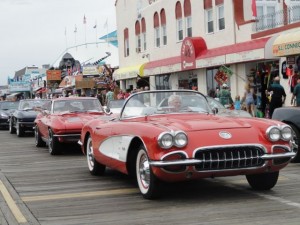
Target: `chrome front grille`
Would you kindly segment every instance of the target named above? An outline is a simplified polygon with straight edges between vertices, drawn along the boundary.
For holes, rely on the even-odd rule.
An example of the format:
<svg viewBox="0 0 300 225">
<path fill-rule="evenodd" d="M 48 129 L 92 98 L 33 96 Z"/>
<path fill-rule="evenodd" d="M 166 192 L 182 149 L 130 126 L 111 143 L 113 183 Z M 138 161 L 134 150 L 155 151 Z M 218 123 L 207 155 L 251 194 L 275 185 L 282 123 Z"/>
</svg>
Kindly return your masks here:
<svg viewBox="0 0 300 225">
<path fill-rule="evenodd" d="M 263 165 L 265 161 L 261 157 L 264 153 L 263 149 L 258 146 L 217 146 L 219 147 L 199 149 L 195 154 L 195 158 L 201 160 L 201 163 L 194 166 L 197 171 L 220 170 L 249 168 L 254 167 L 259 167 Z"/>
</svg>

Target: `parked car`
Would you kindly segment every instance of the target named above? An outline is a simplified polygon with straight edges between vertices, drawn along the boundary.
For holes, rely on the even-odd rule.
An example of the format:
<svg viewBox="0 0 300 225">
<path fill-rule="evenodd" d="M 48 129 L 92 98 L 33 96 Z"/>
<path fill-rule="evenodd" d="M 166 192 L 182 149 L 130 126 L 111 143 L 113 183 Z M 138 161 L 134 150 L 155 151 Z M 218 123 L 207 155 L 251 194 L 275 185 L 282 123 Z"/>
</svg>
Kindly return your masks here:
<svg viewBox="0 0 300 225">
<path fill-rule="evenodd" d="M 9 121 L 9 132 L 12 134 L 16 133 L 18 137 L 19 137 L 23 136 L 26 131 L 33 131 L 34 125 L 34 121 L 36 117 L 39 112 L 39 110 L 46 108 L 50 102 L 50 100 L 44 99 L 23 99 L 25 100 L 20 100 L 18 107 L 10 116 Z"/>
<path fill-rule="evenodd" d="M 292 160 L 292 162 L 296 163 L 300 162 L 299 144 L 300 136 L 300 107 L 281 107 L 275 109 L 272 116 L 272 119 L 281 121 L 289 125 L 293 130 L 293 141 L 292 139 L 293 145 L 293 149 L 296 154 L 296 155 Z"/>
<path fill-rule="evenodd" d="M 252 117 L 252 115 L 246 111 L 244 110 L 239 110 L 231 109 L 227 108 L 223 105 L 217 100 L 214 98 L 207 96 L 206 97 L 208 102 L 212 109 L 217 109 L 218 112 L 216 113 L 219 115 L 226 116 L 230 116 L 247 117 Z"/>
<path fill-rule="evenodd" d="M 49 109 L 44 111 L 38 115 L 34 122 L 35 128 L 35 143 L 37 147 L 42 147 L 48 145 L 49 152 L 51 155 L 55 155 L 61 153 L 63 149 L 62 143 L 68 144 L 75 143 L 79 142 L 82 127 L 86 122 L 93 119 L 105 114 L 100 103 L 98 99 L 93 97 L 67 97 L 61 98 L 53 99 Z"/>
<path fill-rule="evenodd" d="M 198 92 L 189 90 L 158 90 L 140 92 L 130 95 L 124 104 L 120 114 L 111 114 L 109 119 L 99 118 L 90 121 L 83 126 L 79 143 L 83 152 L 86 156 L 88 168 L 92 175 L 103 175 L 107 166 L 126 174 L 136 177 L 139 189 L 144 198 L 151 199 L 160 196 L 160 186 L 162 182 L 176 182 L 196 179 L 240 175 L 246 175 L 247 181 L 253 189 L 268 190 L 276 185 L 280 169 L 284 168 L 295 154 L 291 148 L 292 130 L 290 126 L 281 122 L 250 117 L 229 117 L 217 116 L 208 104 L 205 96 Z M 174 95 L 191 100 L 185 103 L 175 111 L 172 105 L 165 106 L 161 104 L 166 99 L 174 98 Z"/>
<path fill-rule="evenodd" d="M 6 130 L 9 126 L 9 118 L 10 114 L 11 114 L 18 108 L 19 102 L 20 101 L 0 101 L 0 127 L 2 128 L 6 128 Z"/>
<path fill-rule="evenodd" d="M 107 113 L 120 113 L 120 112 L 125 101 L 125 99 L 119 99 L 115 100 L 112 100 L 108 101 L 107 105 L 103 107 Z"/>
</svg>

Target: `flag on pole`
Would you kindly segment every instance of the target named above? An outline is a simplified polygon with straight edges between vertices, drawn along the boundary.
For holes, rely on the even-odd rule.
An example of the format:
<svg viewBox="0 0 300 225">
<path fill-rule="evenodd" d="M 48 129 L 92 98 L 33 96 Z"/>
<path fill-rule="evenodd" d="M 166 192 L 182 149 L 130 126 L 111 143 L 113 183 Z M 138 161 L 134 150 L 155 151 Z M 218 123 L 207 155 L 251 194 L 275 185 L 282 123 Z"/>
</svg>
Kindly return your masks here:
<svg viewBox="0 0 300 225">
<path fill-rule="evenodd" d="M 78 32 L 77 31 L 77 26 L 75 25 L 74 33 Z"/>
<path fill-rule="evenodd" d="M 67 28 L 65 26 L 65 32 L 64 33 L 66 37 L 67 32 Z"/>
<path fill-rule="evenodd" d="M 84 14 L 83 23 L 84 24 L 86 24 L 86 18 Z"/>
<path fill-rule="evenodd" d="M 252 6 L 251 4 L 252 8 L 252 13 L 253 17 L 257 17 L 257 13 L 256 4 L 256 0 L 252 0 Z"/>
</svg>

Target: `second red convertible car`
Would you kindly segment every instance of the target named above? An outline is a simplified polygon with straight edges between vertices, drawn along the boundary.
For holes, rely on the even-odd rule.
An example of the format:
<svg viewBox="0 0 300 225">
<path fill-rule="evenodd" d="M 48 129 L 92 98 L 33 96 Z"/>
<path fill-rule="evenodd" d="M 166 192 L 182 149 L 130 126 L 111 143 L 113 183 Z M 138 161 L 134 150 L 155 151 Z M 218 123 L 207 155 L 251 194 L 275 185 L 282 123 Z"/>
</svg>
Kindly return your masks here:
<svg viewBox="0 0 300 225">
<path fill-rule="evenodd" d="M 292 131 L 290 126 L 279 121 L 248 117 L 220 116 L 210 106 L 205 96 L 198 92 L 187 90 L 160 90 L 139 92 L 130 96 L 124 104 L 120 114 L 112 114 L 110 119 L 99 118 L 88 122 L 83 126 L 80 143 L 83 152 L 86 156 L 88 168 L 91 174 L 104 174 L 106 166 L 135 177 L 140 191 L 144 198 L 151 199 L 156 197 L 161 193 L 160 185 L 162 181 L 169 182 L 175 182 L 196 179 L 240 175 L 246 175 L 247 181 L 253 189 L 268 190 L 276 185 L 280 169 L 284 168 L 296 154 L 292 151 Z M 167 105 L 161 103 L 167 101 Z"/>
<path fill-rule="evenodd" d="M 89 97 L 68 97 L 62 98 L 53 99 L 48 109 L 40 112 L 35 120 L 35 142 L 37 147 L 41 147 L 47 145 L 48 143 L 49 153 L 53 155 L 61 153 L 62 149 L 62 143 L 77 143 L 80 137 L 82 126 L 88 121 L 98 117 L 105 114 L 99 101 L 97 98 Z"/>
</svg>

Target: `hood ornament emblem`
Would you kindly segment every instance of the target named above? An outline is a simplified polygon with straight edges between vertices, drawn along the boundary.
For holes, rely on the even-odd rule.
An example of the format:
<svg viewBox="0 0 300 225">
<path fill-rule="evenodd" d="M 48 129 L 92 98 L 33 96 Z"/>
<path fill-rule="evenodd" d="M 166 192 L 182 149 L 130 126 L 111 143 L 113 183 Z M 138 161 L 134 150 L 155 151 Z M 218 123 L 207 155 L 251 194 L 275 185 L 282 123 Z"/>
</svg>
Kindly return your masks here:
<svg viewBox="0 0 300 225">
<path fill-rule="evenodd" d="M 232 137 L 231 133 L 230 133 L 226 131 L 221 131 L 220 133 L 219 131 L 219 136 L 224 139 L 230 139 Z"/>
</svg>

